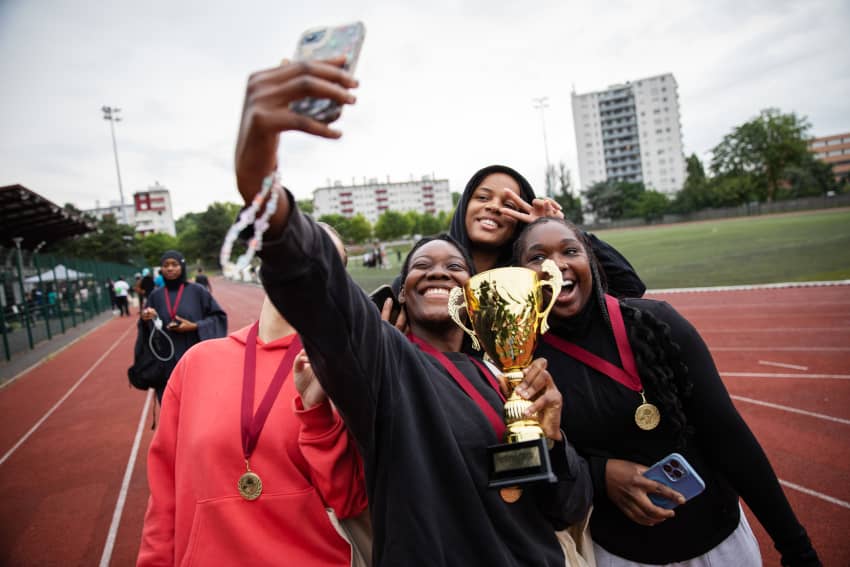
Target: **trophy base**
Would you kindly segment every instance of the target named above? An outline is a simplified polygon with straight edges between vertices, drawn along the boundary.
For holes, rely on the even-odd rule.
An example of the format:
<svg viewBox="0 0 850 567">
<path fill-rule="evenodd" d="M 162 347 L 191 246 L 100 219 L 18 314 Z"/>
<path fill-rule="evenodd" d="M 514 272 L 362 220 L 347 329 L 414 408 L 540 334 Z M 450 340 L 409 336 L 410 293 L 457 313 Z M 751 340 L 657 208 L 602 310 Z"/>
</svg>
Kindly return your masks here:
<svg viewBox="0 0 850 567">
<path fill-rule="evenodd" d="M 507 443 L 488 447 L 490 470 L 488 488 L 496 488 L 526 484 L 543 481 L 551 483 L 557 482 L 557 478 L 552 470 L 546 438 L 541 438 L 515 443 Z"/>
</svg>

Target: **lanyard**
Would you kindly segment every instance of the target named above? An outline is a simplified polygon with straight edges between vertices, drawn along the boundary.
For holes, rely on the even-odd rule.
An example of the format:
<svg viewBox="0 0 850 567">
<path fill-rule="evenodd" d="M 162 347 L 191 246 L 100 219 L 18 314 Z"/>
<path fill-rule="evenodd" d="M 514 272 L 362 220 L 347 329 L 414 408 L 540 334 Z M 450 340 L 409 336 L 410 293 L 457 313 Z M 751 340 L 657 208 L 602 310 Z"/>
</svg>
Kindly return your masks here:
<svg viewBox="0 0 850 567">
<path fill-rule="evenodd" d="M 578 360 L 588 366 L 606 375 L 625 386 L 635 391 L 642 392 L 642 386 L 631 347 L 628 340 L 618 299 L 606 294 L 605 299 L 611 321 L 620 359 L 623 365 L 623 369 L 579 346 L 564 339 L 548 333 L 542 337 L 546 343 Z"/>
<path fill-rule="evenodd" d="M 256 322 L 249 331 L 246 341 L 241 414 L 241 431 L 243 451 L 244 456 L 247 462 L 253 452 L 265 422 L 286 378 L 293 367 L 295 358 L 302 348 L 301 340 L 296 334 L 275 373 L 270 384 L 257 409 L 256 414 L 252 415 L 256 375 L 257 339 L 259 322 Z"/>
<path fill-rule="evenodd" d="M 166 302 L 167 310 L 172 321 L 175 319 L 177 312 L 182 296 L 184 289 L 185 284 L 181 284 L 178 290 L 174 306 L 172 308 L 169 291 L 166 287 L 165 291 L 165 298 Z"/>
<path fill-rule="evenodd" d="M 471 384 L 466 376 L 440 351 L 411 333 L 408 337 L 410 341 L 417 345 L 421 350 L 434 357 L 452 377 L 461 388 L 479 407 L 490 422 L 498 438 L 503 438 L 506 428 L 502 418 L 496 411 L 484 398 L 478 390 Z M 490 383 L 504 400 L 494 377 L 482 364 L 477 362 L 473 357 L 469 357 L 483 373 Z"/>
</svg>

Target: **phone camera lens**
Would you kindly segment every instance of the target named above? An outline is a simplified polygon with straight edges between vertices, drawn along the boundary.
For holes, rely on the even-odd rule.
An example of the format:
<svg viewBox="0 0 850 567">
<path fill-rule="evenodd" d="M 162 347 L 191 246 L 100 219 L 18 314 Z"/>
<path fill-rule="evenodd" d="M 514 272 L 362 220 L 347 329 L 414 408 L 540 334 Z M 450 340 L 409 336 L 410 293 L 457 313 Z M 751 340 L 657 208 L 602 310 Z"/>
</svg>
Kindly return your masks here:
<svg viewBox="0 0 850 567">
<path fill-rule="evenodd" d="M 312 32 L 304 36 L 303 43 L 307 44 L 308 43 L 313 43 L 319 41 L 324 35 L 325 31 L 315 31 L 317 32 Z"/>
<path fill-rule="evenodd" d="M 672 472 L 672 467 L 668 464 L 664 464 L 663 466 L 663 470 L 668 474 Z"/>
<path fill-rule="evenodd" d="M 672 476 L 676 479 L 680 479 L 683 475 L 682 471 L 678 469 L 674 469 L 672 473 Z"/>
<path fill-rule="evenodd" d="M 681 468 L 681 466 L 679 462 L 676 460 L 674 459 L 670 461 L 670 465 L 674 468 Z"/>
</svg>

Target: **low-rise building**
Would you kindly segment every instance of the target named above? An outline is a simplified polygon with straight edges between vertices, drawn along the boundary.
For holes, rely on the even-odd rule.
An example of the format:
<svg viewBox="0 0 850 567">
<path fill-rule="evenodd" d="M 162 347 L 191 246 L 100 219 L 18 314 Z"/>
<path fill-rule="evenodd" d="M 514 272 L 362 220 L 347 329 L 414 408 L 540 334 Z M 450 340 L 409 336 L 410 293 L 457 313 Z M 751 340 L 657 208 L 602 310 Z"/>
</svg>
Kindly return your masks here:
<svg viewBox="0 0 850 567">
<path fill-rule="evenodd" d="M 436 179 L 432 176 L 423 176 L 420 180 L 403 182 L 379 182 L 374 178 L 359 184 L 344 185 L 339 181 L 332 186 L 315 189 L 313 196 L 314 214 L 317 218 L 327 214 L 340 214 L 349 218 L 361 213 L 370 223 L 375 223 L 382 213 L 389 210 L 401 212 L 414 211 L 436 215 L 442 211 L 450 212 L 453 208 L 448 179 Z"/>
</svg>

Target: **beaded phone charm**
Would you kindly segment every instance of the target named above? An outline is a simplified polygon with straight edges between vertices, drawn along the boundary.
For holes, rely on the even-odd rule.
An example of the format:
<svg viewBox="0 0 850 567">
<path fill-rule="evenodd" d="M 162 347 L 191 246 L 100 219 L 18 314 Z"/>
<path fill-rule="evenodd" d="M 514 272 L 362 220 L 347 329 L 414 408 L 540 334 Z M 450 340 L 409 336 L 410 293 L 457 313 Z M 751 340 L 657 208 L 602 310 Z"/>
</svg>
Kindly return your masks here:
<svg viewBox="0 0 850 567">
<path fill-rule="evenodd" d="M 280 187 L 277 174 L 276 170 L 263 179 L 261 191 L 255 196 L 250 205 L 244 208 L 240 213 L 236 221 L 230 228 L 227 233 L 220 252 L 220 263 L 225 273 L 240 272 L 248 266 L 256 253 L 262 249 L 262 235 L 269 227 L 269 220 L 277 208 L 279 193 L 273 189 Z M 241 232 L 253 223 L 253 234 L 247 245 L 247 250 L 237 258 L 234 264 L 230 259 L 233 245 Z M 261 215 L 257 217 L 260 207 L 267 196 L 269 198 Z"/>
</svg>

